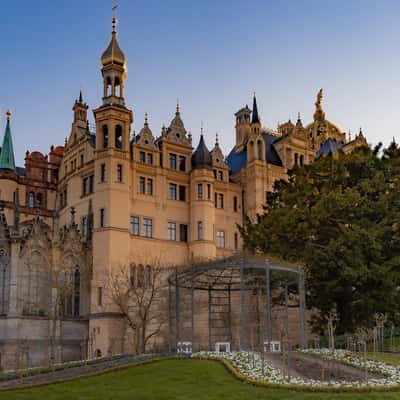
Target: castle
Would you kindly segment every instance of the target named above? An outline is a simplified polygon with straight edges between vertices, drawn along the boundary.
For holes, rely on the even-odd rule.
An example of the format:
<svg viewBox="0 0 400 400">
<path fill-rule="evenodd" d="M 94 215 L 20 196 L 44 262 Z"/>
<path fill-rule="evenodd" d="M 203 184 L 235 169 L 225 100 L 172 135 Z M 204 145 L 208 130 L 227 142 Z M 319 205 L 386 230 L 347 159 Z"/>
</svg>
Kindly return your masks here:
<svg viewBox="0 0 400 400">
<path fill-rule="evenodd" d="M 275 181 L 287 178 L 287 171 L 297 165 L 312 163 L 315 158 L 339 150 L 350 152 L 354 147 L 367 144 L 362 132 L 351 140 L 334 124 L 327 120 L 322 105 L 322 90 L 318 93 L 313 121 L 304 126 L 299 116 L 295 124 L 289 121 L 272 130 L 262 127 L 255 95 L 251 110 L 247 105 L 235 113 L 236 145 L 225 158 L 217 139 L 211 152 L 207 149 L 202 132 L 197 147 L 193 152 L 191 135 L 185 129 L 179 105 L 168 127 L 163 127 L 158 138 L 153 134 L 146 115 L 143 127 L 137 135 L 132 135 L 133 111 L 125 105 L 124 86 L 127 77 L 126 58 L 117 41 L 117 22 L 114 17 L 110 42 L 101 58 L 104 93 L 100 107 L 94 109 L 95 131 L 91 129 L 87 121 L 88 106 L 80 95 L 73 105 L 73 121 L 70 135 L 64 146 L 52 146 L 48 155 L 38 152 L 26 153 L 24 169 L 15 166 L 11 132 L 11 113 L 7 112 L 7 121 L 0 158 L 0 368 L 15 368 L 21 363 L 31 366 L 53 361 L 80 359 L 84 353 L 92 357 L 110 353 L 110 338 L 120 338 L 112 352 L 125 352 L 124 339 L 127 329 L 114 306 L 108 303 L 105 282 L 115 265 L 129 265 L 133 282 L 139 282 L 158 259 L 168 266 L 183 266 L 195 260 L 229 256 L 241 250 L 242 242 L 237 228 L 246 216 L 253 218 L 260 212 Z"/>
</svg>

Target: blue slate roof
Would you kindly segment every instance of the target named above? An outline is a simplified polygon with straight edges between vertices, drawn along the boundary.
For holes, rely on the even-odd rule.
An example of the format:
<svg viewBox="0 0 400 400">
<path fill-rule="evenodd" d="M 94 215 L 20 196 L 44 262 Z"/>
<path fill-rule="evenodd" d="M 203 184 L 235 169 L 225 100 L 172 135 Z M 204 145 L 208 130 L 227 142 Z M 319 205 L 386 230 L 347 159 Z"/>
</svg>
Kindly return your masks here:
<svg viewBox="0 0 400 400">
<path fill-rule="evenodd" d="M 280 138 L 278 137 L 264 132 L 262 134 L 266 147 L 266 153 L 267 163 L 278 166 L 283 166 L 282 162 L 273 144 Z M 226 160 L 231 174 L 233 174 L 239 171 L 246 166 L 247 162 L 247 150 L 246 146 L 243 150 L 237 153 L 233 149 L 228 156 Z"/>
<path fill-rule="evenodd" d="M 329 139 L 322 144 L 320 148 L 317 152 L 316 155 L 318 157 L 335 153 L 337 150 L 343 147 L 343 143 L 330 139 Z"/>
</svg>

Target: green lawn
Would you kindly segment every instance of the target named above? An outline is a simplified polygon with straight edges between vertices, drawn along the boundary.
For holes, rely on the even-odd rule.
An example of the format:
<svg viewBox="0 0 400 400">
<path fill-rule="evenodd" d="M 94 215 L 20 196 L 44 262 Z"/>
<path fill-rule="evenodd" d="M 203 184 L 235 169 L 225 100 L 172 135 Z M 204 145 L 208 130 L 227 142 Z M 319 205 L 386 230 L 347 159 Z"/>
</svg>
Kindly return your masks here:
<svg viewBox="0 0 400 400">
<path fill-rule="evenodd" d="M 181 399 L 195 400 L 200 399 L 209 400 L 218 399 L 241 400 L 268 399 L 272 400 L 279 399 L 301 400 L 306 399 L 346 399 L 350 400 L 389 399 L 400 399 L 400 393 L 363 393 L 333 394 L 294 392 L 283 390 L 273 390 L 260 387 L 254 387 L 234 379 L 221 364 L 212 361 L 198 360 L 167 360 L 121 370 L 97 376 L 34 388 L 0 392 L 0 400 L 40 399 L 49 400 L 69 399 L 80 400 L 114 400 Z"/>
</svg>

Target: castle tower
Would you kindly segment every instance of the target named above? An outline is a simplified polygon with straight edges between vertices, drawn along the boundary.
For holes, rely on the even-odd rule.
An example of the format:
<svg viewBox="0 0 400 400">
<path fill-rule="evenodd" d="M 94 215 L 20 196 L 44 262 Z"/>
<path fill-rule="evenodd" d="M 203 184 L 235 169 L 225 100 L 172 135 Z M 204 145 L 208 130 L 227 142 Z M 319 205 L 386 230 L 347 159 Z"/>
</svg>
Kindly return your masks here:
<svg viewBox="0 0 400 400">
<path fill-rule="evenodd" d="M 131 170 L 130 165 L 130 128 L 133 121 L 133 114 L 131 110 L 125 107 L 124 97 L 124 83 L 126 76 L 126 64 L 125 57 L 118 44 L 116 27 L 117 21 L 114 17 L 112 23 L 112 34 L 110 43 L 101 58 L 104 89 L 103 104 L 93 111 L 96 125 L 95 175 L 96 195 L 93 202 L 93 275 L 91 295 L 91 308 L 93 317 L 90 322 L 91 333 L 96 332 L 96 349 L 98 354 L 104 354 L 109 347 L 110 338 L 121 337 L 122 322 L 118 318 L 116 306 L 111 303 L 107 294 L 107 282 L 113 269 L 129 264 L 129 251 L 130 241 L 129 228 Z"/>
<path fill-rule="evenodd" d="M 87 112 L 88 108 L 87 104 L 83 101 L 83 98 L 82 91 L 80 91 L 79 97 L 75 102 L 73 107 L 74 117 L 74 123 L 76 127 L 84 129 L 87 127 Z"/>
<path fill-rule="evenodd" d="M 195 260 L 216 258 L 216 247 L 214 239 L 215 208 L 213 200 L 214 198 L 213 188 L 214 178 L 212 168 L 212 156 L 204 141 L 203 132 L 201 132 L 200 141 L 191 159 L 192 168 L 191 173 L 191 187 L 190 220 L 190 237 L 189 252 L 191 259 Z"/>
<path fill-rule="evenodd" d="M 246 106 L 241 109 L 235 113 L 236 121 L 235 127 L 236 135 L 236 142 L 235 151 L 238 152 L 242 150 L 249 136 L 251 131 L 250 123 L 250 119 L 251 111 L 247 104 Z"/>
</svg>

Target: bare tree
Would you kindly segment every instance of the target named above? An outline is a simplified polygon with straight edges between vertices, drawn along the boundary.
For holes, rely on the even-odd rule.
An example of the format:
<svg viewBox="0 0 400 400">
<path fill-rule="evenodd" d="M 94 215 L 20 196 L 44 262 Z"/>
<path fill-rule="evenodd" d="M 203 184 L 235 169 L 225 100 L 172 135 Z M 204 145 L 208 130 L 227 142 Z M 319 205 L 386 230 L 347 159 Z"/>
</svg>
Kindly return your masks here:
<svg viewBox="0 0 400 400">
<path fill-rule="evenodd" d="M 112 268 L 109 279 L 106 285 L 106 296 L 111 304 L 117 307 L 122 317 L 133 333 L 133 351 L 138 354 L 145 353 L 148 347 L 149 342 L 159 334 L 167 321 L 167 269 L 156 262 L 152 267 L 121 265 Z"/>
</svg>

